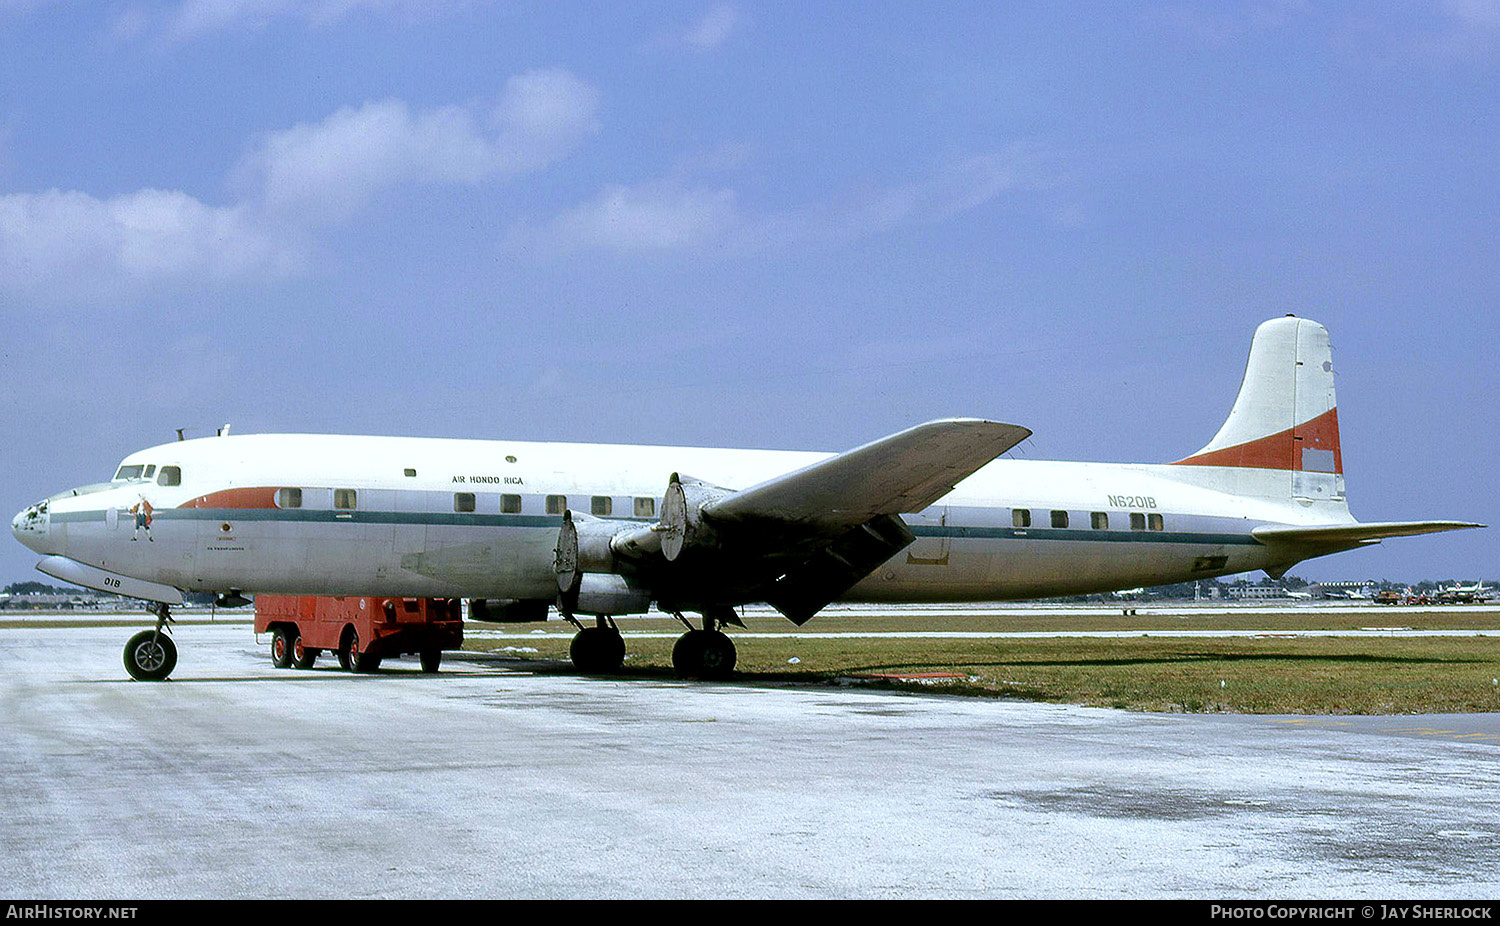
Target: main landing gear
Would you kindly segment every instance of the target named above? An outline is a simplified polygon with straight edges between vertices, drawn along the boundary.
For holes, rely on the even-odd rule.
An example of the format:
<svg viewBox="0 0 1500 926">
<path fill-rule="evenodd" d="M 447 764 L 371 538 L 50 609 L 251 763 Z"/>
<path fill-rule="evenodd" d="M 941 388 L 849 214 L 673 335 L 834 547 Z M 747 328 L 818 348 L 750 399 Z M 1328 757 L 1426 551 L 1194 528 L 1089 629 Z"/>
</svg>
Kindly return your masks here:
<svg viewBox="0 0 1500 926">
<path fill-rule="evenodd" d="M 625 649 L 623 638 L 618 628 L 608 616 L 597 616 L 595 627 L 585 627 L 571 614 L 564 612 L 562 616 L 579 629 L 570 646 L 570 658 L 579 671 L 588 674 L 606 674 L 618 671 L 623 664 Z"/>
<path fill-rule="evenodd" d="M 718 628 L 726 624 L 743 625 L 731 607 L 705 612 L 702 629 L 696 628 L 680 613 L 673 613 L 688 629 L 674 644 L 672 658 L 674 671 L 679 677 L 706 680 L 723 680 L 731 677 L 737 661 L 737 652 L 732 639 Z M 594 626 L 585 626 L 573 615 L 563 613 L 563 617 L 579 629 L 570 646 L 570 657 L 575 667 L 585 674 L 606 674 L 619 671 L 625 658 L 625 646 L 621 633 L 611 618 L 599 615 Z"/>
<path fill-rule="evenodd" d="M 672 658 L 674 670 L 679 677 L 709 680 L 723 680 L 731 677 L 737 661 L 737 652 L 732 639 L 717 628 L 726 624 L 743 626 L 733 609 L 728 607 L 704 612 L 702 629 L 694 628 L 688 620 L 679 613 L 674 615 L 689 629 L 674 645 Z"/>
<path fill-rule="evenodd" d="M 159 603 L 151 609 L 157 616 L 156 629 L 143 631 L 131 637 L 125 647 L 123 655 L 124 666 L 131 677 L 143 681 L 164 681 L 175 668 L 177 657 L 175 644 L 169 635 L 169 626 L 173 621 L 167 604 Z"/>
</svg>

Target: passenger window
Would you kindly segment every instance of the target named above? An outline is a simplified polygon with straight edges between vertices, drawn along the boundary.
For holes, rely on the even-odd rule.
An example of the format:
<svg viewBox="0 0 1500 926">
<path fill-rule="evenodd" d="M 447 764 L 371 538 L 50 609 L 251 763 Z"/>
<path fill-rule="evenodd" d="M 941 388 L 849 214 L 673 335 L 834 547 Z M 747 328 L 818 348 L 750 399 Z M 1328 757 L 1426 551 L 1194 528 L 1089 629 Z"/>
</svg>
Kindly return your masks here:
<svg viewBox="0 0 1500 926">
<path fill-rule="evenodd" d="M 1109 526 L 1108 512 L 1091 512 L 1091 525 L 1093 529 L 1100 530 L 1107 530 Z"/>
<path fill-rule="evenodd" d="M 503 494 L 501 500 L 501 507 L 502 513 L 520 513 L 522 509 L 522 496 L 514 494 Z"/>
<path fill-rule="evenodd" d="M 335 489 L 333 493 L 334 508 L 350 510 L 355 509 L 357 504 L 357 495 L 356 490 L 350 489 Z"/>
<path fill-rule="evenodd" d="M 302 490 L 299 488 L 281 488 L 277 490 L 276 499 L 277 508 L 289 509 L 287 508 L 300 508 L 302 505 Z"/>
<path fill-rule="evenodd" d="M 636 497 L 634 500 L 634 513 L 636 517 L 655 517 L 655 497 Z"/>
<path fill-rule="evenodd" d="M 1135 512 L 1130 513 L 1130 524 L 1131 530 L 1138 531 L 1146 530 L 1146 519 L 1144 513 Z"/>
<path fill-rule="evenodd" d="M 546 513 L 551 514 L 562 514 L 568 507 L 567 497 L 563 495 L 548 495 L 546 498 Z"/>
<path fill-rule="evenodd" d="M 1050 515 L 1051 521 L 1052 528 L 1067 528 L 1069 521 L 1067 511 L 1059 510 L 1052 510 Z"/>
<path fill-rule="evenodd" d="M 1164 530 L 1164 522 L 1162 514 L 1151 514 L 1148 516 L 1149 524 L 1149 529 L 1153 531 L 1160 531 Z"/>
<path fill-rule="evenodd" d="M 609 516 L 612 512 L 612 498 L 604 496 L 594 496 L 591 500 L 591 514 L 598 516 Z"/>
<path fill-rule="evenodd" d="M 475 511 L 476 505 L 476 496 L 472 493 L 455 493 L 453 500 L 453 511 L 460 513 L 471 513 Z"/>
<path fill-rule="evenodd" d="M 1013 526 L 1017 528 L 1027 528 L 1031 526 L 1031 513 L 1029 509 L 1012 509 Z"/>
<path fill-rule="evenodd" d="M 174 466 L 163 466 L 158 476 L 158 484 L 164 486 L 178 486 L 181 482 L 181 472 L 180 467 Z"/>
</svg>

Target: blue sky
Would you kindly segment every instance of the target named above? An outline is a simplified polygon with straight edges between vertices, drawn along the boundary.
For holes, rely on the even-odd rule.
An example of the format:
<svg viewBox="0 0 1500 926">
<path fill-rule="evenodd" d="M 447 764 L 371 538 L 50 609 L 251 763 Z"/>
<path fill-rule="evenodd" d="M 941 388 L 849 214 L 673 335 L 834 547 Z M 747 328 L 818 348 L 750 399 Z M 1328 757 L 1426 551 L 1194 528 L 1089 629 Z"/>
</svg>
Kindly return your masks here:
<svg viewBox="0 0 1500 926">
<path fill-rule="evenodd" d="M 1172 461 L 1201 447 L 1228 413 L 1255 324 L 1286 312 L 1321 320 L 1333 333 L 1350 504 L 1360 519 L 1458 518 L 1500 523 L 1488 461 L 1497 431 L 1495 320 L 1500 284 L 1500 4 L 1493 0 L 1399 3 L 507 3 L 389 0 L 0 0 L 0 415 L 6 512 L 68 486 L 101 480 L 127 452 L 172 438 L 174 428 L 402 434 L 839 450 L 935 416 L 976 415 L 1025 424 L 1036 432 L 1021 454 L 1040 459 Z M 1396 541 L 1298 567 L 1309 578 L 1496 577 L 1500 530 Z M 0 582 L 34 578 L 28 550 L 0 544 Z"/>
</svg>

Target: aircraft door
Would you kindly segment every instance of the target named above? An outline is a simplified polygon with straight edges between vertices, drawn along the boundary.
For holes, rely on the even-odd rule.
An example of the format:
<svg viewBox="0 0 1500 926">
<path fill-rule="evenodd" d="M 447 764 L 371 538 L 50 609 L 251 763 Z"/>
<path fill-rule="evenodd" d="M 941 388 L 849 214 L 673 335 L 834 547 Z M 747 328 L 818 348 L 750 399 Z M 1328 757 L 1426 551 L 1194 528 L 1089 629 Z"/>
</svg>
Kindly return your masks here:
<svg viewBox="0 0 1500 926">
<path fill-rule="evenodd" d="M 948 526 L 948 508 L 944 506 L 932 506 L 913 516 L 908 516 L 908 524 L 918 539 L 906 549 L 905 562 L 908 566 L 924 567 L 944 567 L 949 566 L 951 538 Z"/>
</svg>

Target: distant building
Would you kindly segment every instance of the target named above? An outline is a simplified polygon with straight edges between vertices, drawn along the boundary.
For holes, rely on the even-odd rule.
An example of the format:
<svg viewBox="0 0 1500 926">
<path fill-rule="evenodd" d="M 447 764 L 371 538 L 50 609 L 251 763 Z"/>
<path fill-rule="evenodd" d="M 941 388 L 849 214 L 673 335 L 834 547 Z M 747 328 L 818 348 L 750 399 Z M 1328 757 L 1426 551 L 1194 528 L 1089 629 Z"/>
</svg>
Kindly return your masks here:
<svg viewBox="0 0 1500 926">
<path fill-rule="evenodd" d="M 1284 588 L 1277 586 L 1230 586 L 1227 590 L 1228 597 L 1232 599 L 1273 599 L 1290 597 Z"/>
</svg>

